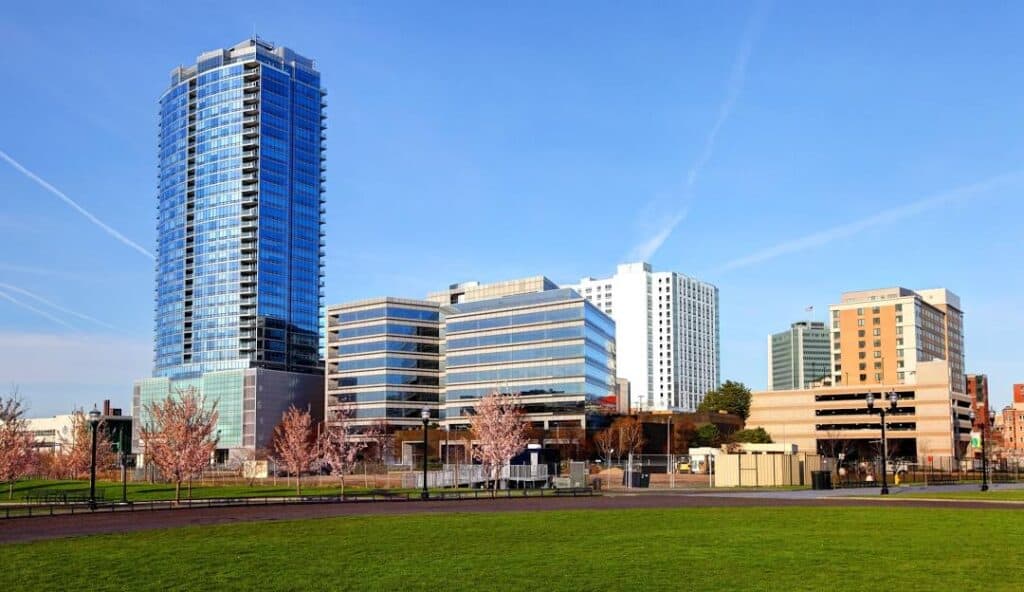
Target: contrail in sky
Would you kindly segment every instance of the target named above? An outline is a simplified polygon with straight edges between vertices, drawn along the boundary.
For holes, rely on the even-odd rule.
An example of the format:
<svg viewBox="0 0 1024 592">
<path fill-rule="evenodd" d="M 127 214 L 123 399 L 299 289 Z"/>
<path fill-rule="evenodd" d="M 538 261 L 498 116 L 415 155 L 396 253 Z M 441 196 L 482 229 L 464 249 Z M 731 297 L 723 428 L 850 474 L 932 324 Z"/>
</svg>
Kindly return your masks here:
<svg viewBox="0 0 1024 592">
<path fill-rule="evenodd" d="M 703 170 L 713 155 L 718 135 L 730 116 L 744 86 L 747 67 L 755 42 L 759 34 L 767 6 L 767 2 L 758 2 L 746 25 L 730 75 L 725 98 L 719 107 L 716 118 L 705 139 L 701 152 L 688 170 L 684 187 L 683 202 L 665 222 L 655 234 L 634 248 L 630 256 L 630 260 L 647 260 L 656 253 L 678 225 L 686 216 L 693 189 Z"/>
<path fill-rule="evenodd" d="M 54 316 L 47 312 L 27 303 L 21 301 L 2 291 L 0 291 L 0 299 L 4 299 L 18 306 L 35 313 L 53 322 L 61 325 L 75 331 L 75 327 L 68 323 Z"/>
<path fill-rule="evenodd" d="M 0 157 L 17 170 L 59 198 L 94 224 L 119 241 L 153 260 L 155 256 L 149 251 L 105 223 L 54 186 L 27 169 L 0 149 Z"/>
<path fill-rule="evenodd" d="M 825 245 L 836 240 L 849 237 L 874 227 L 890 224 L 917 214 L 943 206 L 952 202 L 977 198 L 983 193 L 1003 184 L 1024 179 L 1024 169 L 999 175 L 977 183 L 961 187 L 886 210 L 866 218 L 774 245 L 746 256 L 731 260 L 717 269 L 719 273 L 749 266 L 782 256 Z"/>
<path fill-rule="evenodd" d="M 28 297 L 61 312 L 77 317 L 108 329 L 117 330 L 117 328 L 107 323 L 88 315 L 64 307 L 25 289 L 10 284 L 0 283 L 0 289 L 10 292 L 15 292 Z"/>
</svg>

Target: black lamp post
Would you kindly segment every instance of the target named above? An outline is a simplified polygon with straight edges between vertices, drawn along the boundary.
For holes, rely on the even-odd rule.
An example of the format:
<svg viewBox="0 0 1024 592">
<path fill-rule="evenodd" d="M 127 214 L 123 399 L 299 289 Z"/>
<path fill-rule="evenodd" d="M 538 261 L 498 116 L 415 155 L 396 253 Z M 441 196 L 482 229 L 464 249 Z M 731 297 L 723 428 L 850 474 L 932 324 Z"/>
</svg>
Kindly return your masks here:
<svg viewBox="0 0 1024 592">
<path fill-rule="evenodd" d="M 882 457 L 881 470 L 882 482 L 881 495 L 888 495 L 889 493 L 886 474 L 887 470 L 887 459 L 888 455 L 887 450 L 886 427 L 886 410 L 884 404 L 878 408 L 881 420 Z M 890 403 L 890 412 L 894 412 L 897 408 L 898 396 L 895 391 L 891 391 L 888 398 Z M 873 393 L 868 392 L 866 399 L 866 403 L 870 414 L 873 411 L 875 399 Z"/>
<path fill-rule="evenodd" d="M 423 459 L 422 463 L 423 479 L 423 485 L 420 499 L 425 500 L 429 499 L 429 494 L 427 481 L 428 475 L 428 433 L 427 429 L 430 418 L 430 409 L 425 407 L 421 411 L 421 417 L 423 425 Z"/>
<path fill-rule="evenodd" d="M 89 505 L 90 509 L 95 510 L 96 506 L 96 497 L 95 493 L 96 485 L 96 468 L 97 446 L 97 432 L 100 421 L 101 415 L 100 411 L 95 406 L 88 414 L 88 420 L 91 430 L 91 436 L 92 440 L 91 445 L 90 482 L 90 488 Z"/>
<path fill-rule="evenodd" d="M 987 440 L 986 431 L 988 426 L 983 423 L 980 433 L 982 448 L 982 483 L 980 491 L 984 492 L 989 490 L 988 481 L 987 444 Z M 974 409 L 972 408 L 970 415 L 972 425 L 973 427 L 976 417 Z M 987 415 L 983 421 L 988 421 Z"/>
</svg>

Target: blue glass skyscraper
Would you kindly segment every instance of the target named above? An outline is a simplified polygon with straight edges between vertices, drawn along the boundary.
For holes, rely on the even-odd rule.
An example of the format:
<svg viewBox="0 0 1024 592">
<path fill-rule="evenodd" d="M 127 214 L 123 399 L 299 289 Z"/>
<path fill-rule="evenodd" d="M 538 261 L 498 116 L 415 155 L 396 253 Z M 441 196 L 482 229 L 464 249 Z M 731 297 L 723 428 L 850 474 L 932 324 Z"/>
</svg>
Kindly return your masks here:
<svg viewBox="0 0 1024 592">
<path fill-rule="evenodd" d="M 242 446 L 261 439 L 256 428 L 245 441 L 243 392 L 233 395 L 234 386 L 257 382 L 259 374 L 249 370 L 305 375 L 322 386 L 320 354 L 323 261 L 324 165 L 324 91 L 312 60 L 254 37 L 228 49 L 210 51 L 200 55 L 195 65 L 173 69 L 170 86 L 160 98 L 154 377 L 136 386 L 136 402 L 140 405 L 185 385 L 217 392 L 222 418 L 235 416 L 230 399 L 238 398 L 238 429 L 225 425 Z M 308 382 L 301 377 L 277 376 L 289 391 L 266 394 L 281 400 L 271 409 L 306 398 L 294 386 Z"/>
</svg>

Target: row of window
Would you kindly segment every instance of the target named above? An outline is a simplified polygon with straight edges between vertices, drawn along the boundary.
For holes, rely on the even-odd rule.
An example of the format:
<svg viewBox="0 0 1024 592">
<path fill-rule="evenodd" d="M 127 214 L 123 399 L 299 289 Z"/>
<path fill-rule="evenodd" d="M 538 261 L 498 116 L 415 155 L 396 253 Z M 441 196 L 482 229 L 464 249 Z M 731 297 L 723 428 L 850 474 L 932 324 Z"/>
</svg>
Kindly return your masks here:
<svg viewBox="0 0 1024 592">
<path fill-rule="evenodd" d="M 343 312 L 336 315 L 338 323 L 349 323 L 369 320 L 374 319 L 393 318 L 429 322 L 438 322 L 440 313 L 436 310 L 428 310 L 412 308 L 406 308 L 395 306 L 386 306 L 356 311 Z"/>
</svg>

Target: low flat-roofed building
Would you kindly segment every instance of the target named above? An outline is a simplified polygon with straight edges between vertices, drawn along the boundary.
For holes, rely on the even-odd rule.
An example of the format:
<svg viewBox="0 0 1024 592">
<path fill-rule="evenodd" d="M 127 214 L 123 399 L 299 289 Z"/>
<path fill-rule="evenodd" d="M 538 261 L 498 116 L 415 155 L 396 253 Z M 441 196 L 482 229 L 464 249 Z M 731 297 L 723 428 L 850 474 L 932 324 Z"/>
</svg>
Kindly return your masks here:
<svg viewBox="0 0 1024 592">
<path fill-rule="evenodd" d="M 919 362 L 915 384 L 842 385 L 808 389 L 753 392 L 747 427 L 763 427 L 777 443 L 796 444 L 802 452 L 829 454 L 837 449 L 859 450 L 864 455 L 873 455 L 880 439 L 881 424 L 877 408 L 886 407 L 887 437 L 891 457 L 911 458 L 936 457 L 963 457 L 970 439 L 971 424 L 970 420 L 971 400 L 961 389 L 951 389 L 950 365 L 943 360 Z M 888 392 L 897 392 L 899 399 L 896 411 L 889 411 Z M 869 392 L 875 396 L 874 411 L 867 408 L 866 397 Z"/>
</svg>

